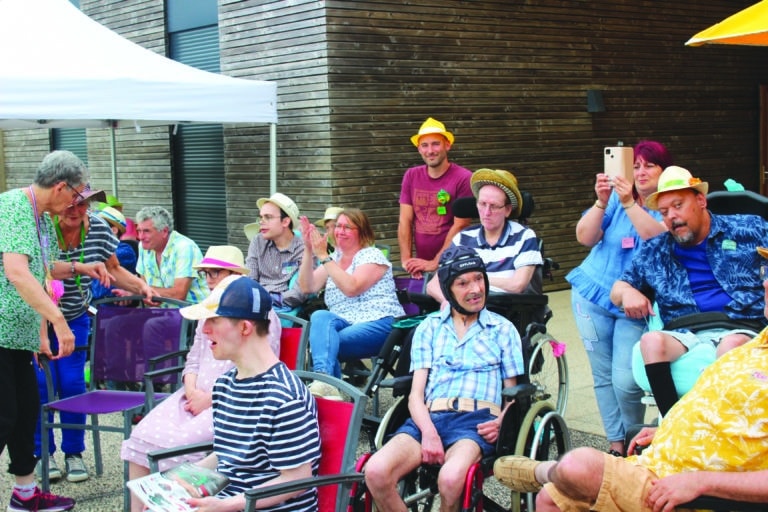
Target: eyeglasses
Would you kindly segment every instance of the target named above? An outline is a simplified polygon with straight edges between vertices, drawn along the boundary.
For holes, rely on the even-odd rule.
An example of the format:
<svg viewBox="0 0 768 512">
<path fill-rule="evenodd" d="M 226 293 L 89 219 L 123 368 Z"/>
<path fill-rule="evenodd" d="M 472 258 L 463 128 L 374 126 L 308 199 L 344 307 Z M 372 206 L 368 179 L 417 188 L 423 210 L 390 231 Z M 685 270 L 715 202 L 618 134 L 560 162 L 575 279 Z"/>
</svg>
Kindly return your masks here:
<svg viewBox="0 0 768 512">
<path fill-rule="evenodd" d="M 259 217 L 259 223 L 267 223 L 273 220 L 274 219 L 278 219 L 281 217 L 279 216 L 266 214 Z"/>
<path fill-rule="evenodd" d="M 499 205 L 491 203 L 477 202 L 476 206 L 477 206 L 478 211 L 483 211 L 487 209 L 491 211 L 492 213 L 496 213 L 504 209 L 507 205 Z"/>
<path fill-rule="evenodd" d="M 89 206 L 88 202 L 84 202 L 80 201 L 82 202 L 74 202 L 67 207 L 67 209 L 75 209 L 84 210 L 88 208 Z"/>
<path fill-rule="evenodd" d="M 74 192 L 72 204 L 75 205 L 85 201 L 86 198 L 76 189 L 70 185 L 66 183 L 65 182 L 66 187 L 70 189 L 73 193 Z"/>
<path fill-rule="evenodd" d="M 202 279 L 203 278 L 217 279 L 222 271 L 222 269 L 202 269 L 198 271 L 198 273 Z"/>
<path fill-rule="evenodd" d="M 347 233 L 354 230 L 355 230 L 359 229 L 355 226 L 350 225 L 346 224 L 336 224 L 335 228 L 334 229 Z"/>
</svg>

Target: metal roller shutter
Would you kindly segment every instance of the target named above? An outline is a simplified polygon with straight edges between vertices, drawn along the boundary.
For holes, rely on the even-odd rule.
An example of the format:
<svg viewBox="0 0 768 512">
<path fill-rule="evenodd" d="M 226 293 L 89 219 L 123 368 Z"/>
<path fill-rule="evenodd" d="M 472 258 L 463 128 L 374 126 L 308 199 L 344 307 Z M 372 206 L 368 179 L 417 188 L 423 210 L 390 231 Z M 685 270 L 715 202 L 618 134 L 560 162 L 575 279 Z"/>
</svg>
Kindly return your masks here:
<svg viewBox="0 0 768 512">
<path fill-rule="evenodd" d="M 177 127 L 176 134 L 172 137 L 173 159 L 173 175 L 174 215 L 177 230 L 195 241 L 204 253 L 210 245 L 222 245 L 227 243 L 227 228 L 224 166 L 223 129 L 221 125 L 189 125 Z M 219 55 L 218 26 L 200 27 L 170 34 L 170 52 L 173 59 L 206 71 L 220 72 Z"/>
<path fill-rule="evenodd" d="M 70 129 L 51 129 L 51 150 L 68 150 L 72 152 L 82 160 L 88 166 L 88 151 L 87 144 L 86 129 L 74 128 Z"/>
</svg>

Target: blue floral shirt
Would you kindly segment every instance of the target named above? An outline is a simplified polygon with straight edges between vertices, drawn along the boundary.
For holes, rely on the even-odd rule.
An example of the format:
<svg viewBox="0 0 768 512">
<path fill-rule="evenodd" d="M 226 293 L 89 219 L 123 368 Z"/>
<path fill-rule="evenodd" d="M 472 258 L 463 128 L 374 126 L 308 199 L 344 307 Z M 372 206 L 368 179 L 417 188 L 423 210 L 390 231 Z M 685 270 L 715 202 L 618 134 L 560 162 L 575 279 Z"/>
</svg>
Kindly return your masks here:
<svg viewBox="0 0 768 512">
<path fill-rule="evenodd" d="M 756 247 L 768 244 L 768 223 L 763 218 L 753 215 L 717 215 L 710 212 L 711 218 L 710 234 L 706 241 L 706 254 L 716 280 L 731 299 L 724 308 L 725 314 L 735 319 L 764 320 L 764 295 L 759 273 L 760 265 L 766 262 L 756 253 Z M 668 232 L 645 242 L 635 255 L 630 266 L 619 278 L 657 301 L 661 319 L 664 323 L 681 316 L 700 312 L 693 294 L 686 269 L 674 256 L 675 241 Z"/>
</svg>

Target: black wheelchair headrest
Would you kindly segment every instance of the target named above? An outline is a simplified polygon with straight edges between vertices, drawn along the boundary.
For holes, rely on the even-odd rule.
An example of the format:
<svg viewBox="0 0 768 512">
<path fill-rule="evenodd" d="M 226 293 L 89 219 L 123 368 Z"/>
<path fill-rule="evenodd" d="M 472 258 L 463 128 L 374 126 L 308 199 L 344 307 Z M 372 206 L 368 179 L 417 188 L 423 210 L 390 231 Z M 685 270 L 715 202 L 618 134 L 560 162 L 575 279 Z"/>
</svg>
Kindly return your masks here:
<svg viewBox="0 0 768 512">
<path fill-rule="evenodd" d="M 462 197 L 455 200 L 452 204 L 452 212 L 456 217 L 463 218 L 478 218 L 479 216 L 476 204 L 476 199 L 473 197 Z M 521 214 L 515 219 L 522 222 L 529 218 L 533 212 L 534 208 L 534 201 L 532 195 L 526 191 L 521 191 L 522 203 Z"/>
<path fill-rule="evenodd" d="M 727 215 L 734 214 L 753 214 L 768 219 L 768 197 L 766 197 L 751 191 L 715 191 L 707 195 L 707 201 L 708 209 L 715 213 Z"/>
</svg>

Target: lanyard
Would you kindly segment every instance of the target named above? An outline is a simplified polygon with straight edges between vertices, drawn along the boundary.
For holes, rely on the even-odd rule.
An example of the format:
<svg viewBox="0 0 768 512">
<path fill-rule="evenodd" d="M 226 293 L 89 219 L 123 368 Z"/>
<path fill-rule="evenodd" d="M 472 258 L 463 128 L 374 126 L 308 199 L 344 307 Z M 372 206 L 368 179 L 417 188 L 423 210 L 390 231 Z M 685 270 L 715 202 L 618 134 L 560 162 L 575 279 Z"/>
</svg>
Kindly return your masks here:
<svg viewBox="0 0 768 512">
<path fill-rule="evenodd" d="M 48 258 L 48 253 L 49 249 L 48 244 L 48 235 L 42 233 L 40 225 L 40 219 L 35 195 L 32 186 L 28 186 L 28 190 L 30 195 L 37 232 L 41 249 L 42 265 L 43 263 L 44 272 L 47 276 L 49 275 Z"/>
<path fill-rule="evenodd" d="M 85 249 L 84 245 L 85 237 L 85 231 L 84 222 L 81 222 L 80 227 L 80 241 L 79 250 L 80 248 L 79 261 L 82 265 L 84 261 L 84 255 Z M 60 226 L 60 222 L 58 216 L 55 219 L 55 228 L 59 245 L 62 249 L 67 248 Z M 81 285 L 81 275 L 77 274 L 74 279 L 80 293 L 84 298 L 84 294 Z M 69 262 L 72 263 L 71 251 L 67 249 L 67 257 Z"/>
</svg>

